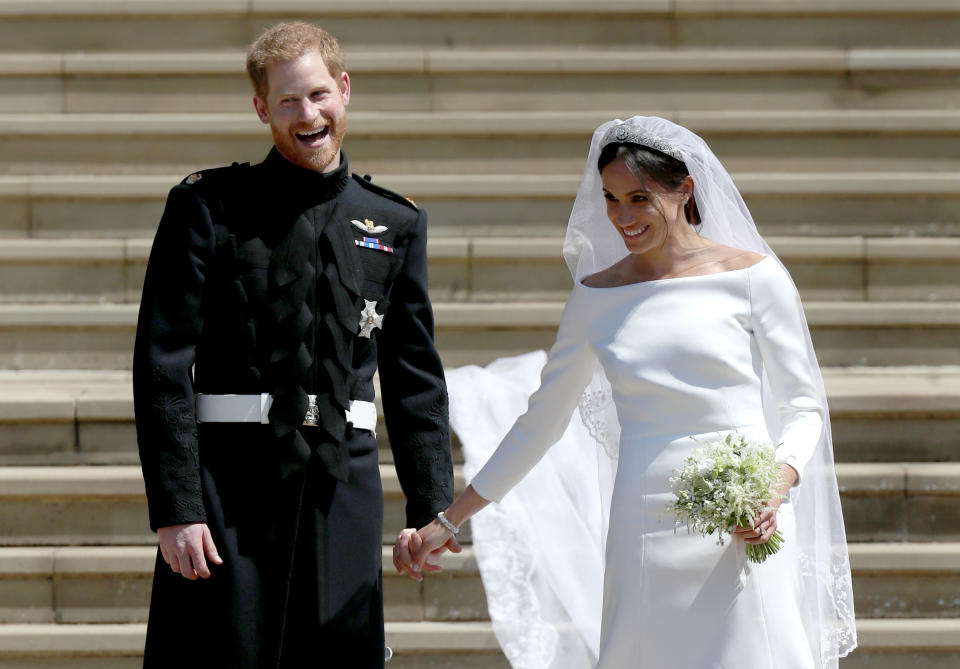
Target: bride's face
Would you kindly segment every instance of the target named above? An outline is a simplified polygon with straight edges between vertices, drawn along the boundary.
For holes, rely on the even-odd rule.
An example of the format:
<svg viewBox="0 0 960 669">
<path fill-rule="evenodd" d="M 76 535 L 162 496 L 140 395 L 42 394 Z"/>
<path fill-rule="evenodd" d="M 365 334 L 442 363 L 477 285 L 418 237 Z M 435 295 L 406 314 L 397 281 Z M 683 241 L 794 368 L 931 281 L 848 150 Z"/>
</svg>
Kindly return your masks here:
<svg viewBox="0 0 960 669">
<path fill-rule="evenodd" d="M 651 179 L 641 180 L 632 172 L 622 158 L 613 160 L 603 169 L 601 176 L 608 217 L 624 241 L 627 248 L 631 253 L 638 254 L 663 246 L 672 229 L 680 223 L 687 228 L 682 208 L 685 196 L 685 188 L 677 192 L 670 191 Z"/>
</svg>

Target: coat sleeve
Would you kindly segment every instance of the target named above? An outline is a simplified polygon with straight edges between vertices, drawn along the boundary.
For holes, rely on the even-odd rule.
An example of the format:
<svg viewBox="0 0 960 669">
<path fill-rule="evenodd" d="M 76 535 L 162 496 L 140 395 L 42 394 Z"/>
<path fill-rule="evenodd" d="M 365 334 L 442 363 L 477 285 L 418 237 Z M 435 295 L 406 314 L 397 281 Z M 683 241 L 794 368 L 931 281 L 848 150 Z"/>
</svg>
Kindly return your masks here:
<svg viewBox="0 0 960 669">
<path fill-rule="evenodd" d="M 804 470 L 821 439 L 826 421 L 826 408 L 821 399 L 815 364 L 809 358 L 805 335 L 806 327 L 800 298 L 786 271 L 775 262 L 761 262 L 749 271 L 751 309 L 753 330 L 775 404 L 783 427 L 777 448 L 777 459 L 792 466 L 802 479 Z"/>
<path fill-rule="evenodd" d="M 178 185 L 170 192 L 148 262 L 139 314 L 133 361 L 133 389 L 138 444 L 152 529 L 185 523 L 206 521 L 200 477 L 194 395 L 191 370 L 202 326 L 201 297 L 214 246 L 214 231 L 209 211 L 192 186 Z"/>
<path fill-rule="evenodd" d="M 448 399 L 441 360 L 434 342 L 434 319 L 428 292 L 426 214 L 421 209 L 412 232 L 402 267 L 394 282 L 390 297 L 390 305 L 377 338 L 382 400 L 388 434 L 401 487 L 406 497 L 406 521 L 408 527 L 423 527 L 452 502 L 454 489 L 448 413 Z"/>
<path fill-rule="evenodd" d="M 597 367 L 598 360 L 588 342 L 583 301 L 586 297 L 576 286 L 565 306 L 554 345 L 542 370 L 540 387 L 529 397 L 527 411 L 519 417 L 496 450 L 470 483 L 481 497 L 498 503 L 540 460 L 545 454 L 563 435 L 582 394 Z"/>
</svg>

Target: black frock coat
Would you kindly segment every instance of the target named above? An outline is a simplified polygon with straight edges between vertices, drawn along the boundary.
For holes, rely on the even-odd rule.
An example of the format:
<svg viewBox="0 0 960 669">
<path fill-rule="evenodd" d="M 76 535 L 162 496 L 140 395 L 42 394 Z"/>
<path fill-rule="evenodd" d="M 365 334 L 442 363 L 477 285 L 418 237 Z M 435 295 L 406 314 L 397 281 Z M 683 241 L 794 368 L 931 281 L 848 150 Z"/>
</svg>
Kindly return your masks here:
<svg viewBox="0 0 960 669">
<path fill-rule="evenodd" d="M 433 342 L 433 315 L 427 292 L 426 214 L 404 198 L 348 173 L 345 156 L 339 169 L 324 175 L 294 166 L 273 149 L 263 163 L 207 170 L 190 176 L 171 190 L 148 263 L 134 351 L 134 396 L 138 440 L 152 528 L 206 521 L 224 562 L 207 580 L 189 581 L 171 571 L 158 552 L 145 653 L 145 667 L 382 667 L 384 654 L 381 558 L 383 504 L 375 436 L 345 421 L 350 400 L 374 401 L 373 375 L 379 366 L 385 421 L 406 505 L 407 527 L 421 527 L 452 501 L 453 489 L 446 392 L 440 359 Z M 273 393 L 268 423 L 196 424 L 195 393 L 253 394 Z M 302 426 L 308 394 L 318 395 L 319 426 Z M 381 328 L 360 328 L 371 307 L 382 317 Z"/>
</svg>

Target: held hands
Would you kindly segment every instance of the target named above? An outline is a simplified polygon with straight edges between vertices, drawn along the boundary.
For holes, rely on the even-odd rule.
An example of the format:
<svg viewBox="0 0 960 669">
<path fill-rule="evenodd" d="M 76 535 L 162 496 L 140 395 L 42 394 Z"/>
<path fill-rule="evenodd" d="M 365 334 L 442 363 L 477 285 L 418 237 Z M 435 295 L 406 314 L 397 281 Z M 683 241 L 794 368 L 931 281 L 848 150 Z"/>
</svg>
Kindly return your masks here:
<svg viewBox="0 0 960 669">
<path fill-rule="evenodd" d="M 158 533 L 160 550 L 165 562 L 169 565 L 174 573 L 178 573 L 188 580 L 207 579 L 211 574 L 205 558 L 209 557 L 210 561 L 217 565 L 223 564 L 223 560 L 219 555 L 208 527 L 205 523 L 190 523 L 159 528 Z"/>
<path fill-rule="evenodd" d="M 451 532 L 442 526 L 437 519 L 417 531 L 411 528 L 402 530 L 393 548 L 393 563 L 399 574 L 404 574 L 417 581 L 423 581 L 422 572 L 438 572 L 443 570 L 438 563 L 441 555 L 447 550 L 459 554 L 462 549 Z"/>
<path fill-rule="evenodd" d="M 784 497 L 790 488 L 798 479 L 797 471 L 790 465 L 782 464 L 781 468 L 783 483 L 777 490 L 778 494 L 773 496 L 761 513 L 754 520 L 752 527 L 737 527 L 733 533 L 733 537 L 742 539 L 749 544 L 765 544 L 776 531 L 777 527 L 777 511 Z"/>
</svg>

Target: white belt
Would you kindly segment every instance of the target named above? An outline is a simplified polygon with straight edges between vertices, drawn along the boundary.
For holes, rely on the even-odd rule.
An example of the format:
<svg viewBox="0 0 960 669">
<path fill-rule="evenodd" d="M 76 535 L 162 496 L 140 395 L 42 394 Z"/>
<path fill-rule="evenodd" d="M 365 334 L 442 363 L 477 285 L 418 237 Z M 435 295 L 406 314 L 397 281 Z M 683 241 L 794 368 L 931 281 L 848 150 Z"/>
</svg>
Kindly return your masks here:
<svg viewBox="0 0 960 669">
<path fill-rule="evenodd" d="M 257 395 L 217 394 L 196 394 L 197 421 L 202 423 L 249 422 L 269 424 L 268 414 L 273 402 L 273 397 L 268 392 Z M 346 412 L 346 421 L 351 422 L 355 429 L 364 429 L 375 433 L 377 422 L 377 411 L 374 402 L 351 400 L 350 407 Z M 318 416 L 315 395 L 308 395 L 309 404 L 303 424 L 309 426 L 317 426 Z"/>
</svg>

